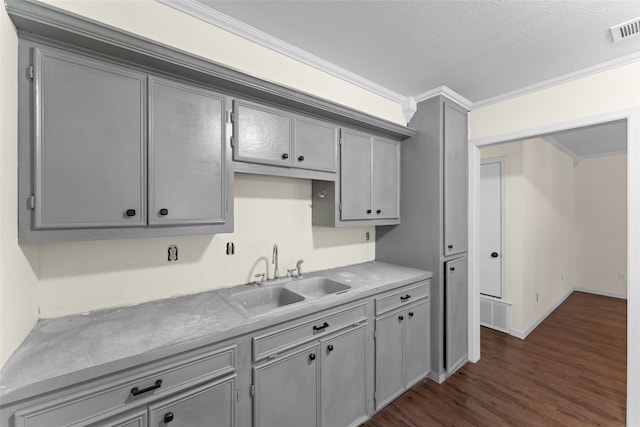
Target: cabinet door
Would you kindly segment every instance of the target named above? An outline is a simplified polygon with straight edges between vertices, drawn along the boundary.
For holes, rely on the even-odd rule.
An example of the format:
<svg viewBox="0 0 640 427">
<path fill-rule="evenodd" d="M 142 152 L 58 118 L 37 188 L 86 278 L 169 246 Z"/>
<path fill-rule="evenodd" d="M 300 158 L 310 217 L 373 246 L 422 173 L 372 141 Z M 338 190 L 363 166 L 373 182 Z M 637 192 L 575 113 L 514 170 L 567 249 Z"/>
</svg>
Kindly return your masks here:
<svg viewBox="0 0 640 427">
<path fill-rule="evenodd" d="M 445 263 L 445 297 L 446 305 L 445 309 L 446 335 L 445 339 L 446 345 L 446 368 L 449 376 L 468 360 L 468 313 L 467 258 L 465 257 L 454 260 Z"/>
<path fill-rule="evenodd" d="M 423 378 L 427 375 L 430 369 L 430 331 L 429 300 L 424 300 L 416 304 L 408 307 L 405 310 L 406 315 L 405 332 L 406 341 L 405 346 L 405 380 L 407 387 Z"/>
<path fill-rule="evenodd" d="M 61 51 L 35 48 L 34 53 L 34 173 L 35 216 L 34 228 L 77 228 L 139 226 L 146 224 L 145 207 L 146 194 L 145 165 L 145 112 L 146 108 L 145 75 L 105 62 Z"/>
<path fill-rule="evenodd" d="M 146 407 L 145 409 L 136 411 L 129 412 L 115 416 L 106 420 L 96 423 L 88 424 L 92 427 L 148 427 L 147 420 L 147 412 Z"/>
<path fill-rule="evenodd" d="M 150 427 L 173 426 L 196 426 L 219 427 L 232 427 L 236 425 L 235 418 L 236 409 L 235 405 L 236 399 L 236 378 L 235 376 L 211 383 L 161 401 L 149 407 L 149 423 Z"/>
<path fill-rule="evenodd" d="M 292 162 L 293 166 L 297 168 L 334 172 L 336 171 L 337 157 L 337 145 L 339 128 L 333 124 L 295 115 L 294 122 L 294 150 Z"/>
<path fill-rule="evenodd" d="M 225 223 L 225 146 L 223 137 L 224 121 L 224 100 L 222 96 L 206 90 L 162 79 L 153 78 L 150 82 L 149 139 L 149 224 L 205 223 Z"/>
<path fill-rule="evenodd" d="M 292 124 L 292 115 L 286 112 L 257 104 L 234 100 L 234 107 L 234 136 L 235 140 L 233 154 L 234 160 L 248 162 L 280 166 L 290 166 Z"/>
<path fill-rule="evenodd" d="M 404 337 L 403 335 L 404 311 L 400 310 L 380 318 L 376 320 L 375 331 L 375 365 L 376 369 L 375 398 L 375 404 L 377 410 L 384 406 L 404 390 Z"/>
<path fill-rule="evenodd" d="M 317 420 L 318 388 L 318 346 L 304 348 L 290 355 L 258 367 L 254 367 L 254 427 L 295 427 L 316 426 Z"/>
<path fill-rule="evenodd" d="M 366 367 L 365 358 L 366 342 L 365 327 L 364 325 L 321 343 L 322 368 L 321 385 L 322 389 L 321 398 L 321 426 L 326 427 L 357 425 L 366 418 Z"/>
<path fill-rule="evenodd" d="M 444 161 L 444 255 L 451 255 L 467 251 L 468 230 L 467 214 L 468 210 L 467 190 L 468 150 L 467 121 L 467 112 L 444 102 L 444 135 L 443 139 Z"/>
<path fill-rule="evenodd" d="M 341 219 L 345 220 L 368 219 L 372 218 L 372 196 L 371 192 L 372 168 L 371 161 L 372 157 L 371 136 L 357 132 L 342 129 L 341 160 Z"/>
<path fill-rule="evenodd" d="M 376 219 L 382 219 L 397 218 L 399 214 L 400 172 L 400 143 L 396 141 L 374 138 L 372 147 L 373 161 L 373 181 L 372 185 L 373 197 L 372 208 L 373 212 L 372 216 Z"/>
</svg>

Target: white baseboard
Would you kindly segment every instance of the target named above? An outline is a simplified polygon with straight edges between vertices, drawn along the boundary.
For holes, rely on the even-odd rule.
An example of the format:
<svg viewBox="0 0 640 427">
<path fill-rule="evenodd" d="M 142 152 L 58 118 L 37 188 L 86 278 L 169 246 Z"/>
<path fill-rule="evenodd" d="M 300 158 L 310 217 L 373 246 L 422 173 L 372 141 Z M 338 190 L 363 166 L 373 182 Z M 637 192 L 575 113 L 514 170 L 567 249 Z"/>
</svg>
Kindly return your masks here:
<svg viewBox="0 0 640 427">
<path fill-rule="evenodd" d="M 537 320 L 534 322 L 524 331 L 512 328 L 510 329 L 509 334 L 516 337 L 524 340 L 539 324 L 543 321 L 558 307 L 566 300 L 571 293 L 573 293 L 574 289 L 570 289 L 566 294 L 558 299 L 552 306 L 539 316 Z"/>
<path fill-rule="evenodd" d="M 597 289 L 588 288 L 577 284 L 574 290 L 582 292 L 611 297 L 623 299 L 627 299 L 626 293 L 619 293 L 608 291 Z"/>
</svg>

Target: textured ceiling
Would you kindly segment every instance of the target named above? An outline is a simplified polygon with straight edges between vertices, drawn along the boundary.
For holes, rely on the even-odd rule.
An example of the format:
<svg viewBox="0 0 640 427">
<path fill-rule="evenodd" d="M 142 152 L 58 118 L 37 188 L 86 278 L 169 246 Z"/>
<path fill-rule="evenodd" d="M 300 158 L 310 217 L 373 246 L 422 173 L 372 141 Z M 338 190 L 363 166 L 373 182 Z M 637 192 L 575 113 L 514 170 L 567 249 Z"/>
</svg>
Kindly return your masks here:
<svg viewBox="0 0 640 427">
<path fill-rule="evenodd" d="M 404 96 L 414 96 L 444 85 L 473 102 L 481 101 L 572 72 L 624 56 L 640 53 L 640 36 L 613 44 L 609 31 L 610 27 L 640 16 L 640 2 L 612 0 L 514 1 L 476 0 L 460 1 L 237 1 L 197 0 L 205 5 Z"/>
</svg>

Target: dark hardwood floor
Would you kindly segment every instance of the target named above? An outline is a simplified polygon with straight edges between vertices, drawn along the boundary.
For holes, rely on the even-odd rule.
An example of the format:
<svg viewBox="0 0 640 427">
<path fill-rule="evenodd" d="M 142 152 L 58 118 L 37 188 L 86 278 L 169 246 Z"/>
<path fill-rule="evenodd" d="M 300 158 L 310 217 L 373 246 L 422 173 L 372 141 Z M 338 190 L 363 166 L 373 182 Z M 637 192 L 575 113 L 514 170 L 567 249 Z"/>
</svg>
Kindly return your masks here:
<svg viewBox="0 0 640 427">
<path fill-rule="evenodd" d="M 423 381 L 397 399 L 366 423 L 362 427 L 449 426 L 583 426 L 587 425 L 620 426 L 625 425 L 626 403 L 626 300 L 575 292 L 524 340 L 485 328 L 481 332 L 481 359 L 477 364 L 468 363 L 442 385 L 429 380 Z"/>
</svg>

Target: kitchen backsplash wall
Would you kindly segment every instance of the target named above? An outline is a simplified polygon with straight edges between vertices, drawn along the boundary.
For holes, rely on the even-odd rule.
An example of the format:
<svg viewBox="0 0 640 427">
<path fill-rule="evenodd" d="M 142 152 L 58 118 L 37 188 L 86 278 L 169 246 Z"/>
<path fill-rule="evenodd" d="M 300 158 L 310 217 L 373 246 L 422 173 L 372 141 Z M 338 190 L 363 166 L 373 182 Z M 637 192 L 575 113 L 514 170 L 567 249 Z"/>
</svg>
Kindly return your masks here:
<svg viewBox="0 0 640 427">
<path fill-rule="evenodd" d="M 40 245 L 40 272 L 38 286 L 38 298 L 41 317 L 54 317 L 109 307 L 135 304 L 147 301 L 232 286 L 255 280 L 253 275 L 269 271 L 269 277 L 273 277 L 272 250 L 275 242 L 279 248 L 279 270 L 282 277 L 288 268 L 294 268 L 298 259 L 304 259 L 303 272 L 323 269 L 373 260 L 375 256 L 375 227 L 337 229 L 311 226 L 311 181 L 255 175 L 235 174 L 235 232 L 231 234 L 61 243 Z M 178 246 L 178 262 L 168 262 L 167 255 L 168 245 Z M 226 255 L 226 242 L 235 243 L 235 255 Z M 370 240 L 366 241 L 366 232 L 370 232 Z"/>
</svg>

